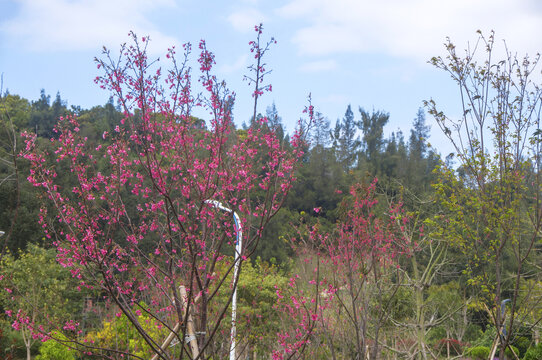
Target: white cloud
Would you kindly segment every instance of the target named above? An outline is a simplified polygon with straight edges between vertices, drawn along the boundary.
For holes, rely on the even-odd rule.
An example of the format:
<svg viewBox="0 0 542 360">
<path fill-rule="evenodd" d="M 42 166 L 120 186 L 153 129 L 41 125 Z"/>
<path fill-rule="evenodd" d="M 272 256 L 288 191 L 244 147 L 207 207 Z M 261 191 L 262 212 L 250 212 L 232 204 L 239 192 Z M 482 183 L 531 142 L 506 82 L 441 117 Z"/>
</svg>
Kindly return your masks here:
<svg viewBox="0 0 542 360">
<path fill-rule="evenodd" d="M 32 51 L 62 51 L 95 49 L 104 45 L 114 48 L 128 40 L 128 31 L 132 30 L 140 36 L 149 35 L 152 40 L 151 49 L 159 49 L 163 51 L 175 43 L 175 39 L 162 33 L 150 22 L 146 16 L 149 12 L 163 8 L 171 8 L 176 6 L 174 0 L 20 0 L 20 10 L 18 15 L 0 25 L 0 29 L 8 38 L 13 39 Z"/>
<path fill-rule="evenodd" d="M 443 54 L 443 44 L 448 35 L 459 48 L 465 48 L 468 41 L 476 41 L 475 31 L 479 29 L 488 34 L 491 29 L 496 30 L 496 39 L 506 39 L 508 46 L 521 54 L 528 53 L 533 54 L 542 51 L 542 38 L 538 36 L 542 19 L 542 8 L 536 0 L 518 0 L 512 4 L 505 0 L 410 0 L 382 0 L 378 1 L 364 0 L 294 0 L 277 10 L 278 15 L 286 19 L 302 22 L 303 26 L 294 33 L 292 40 L 301 54 L 312 55 L 328 55 L 336 53 L 350 53 L 371 52 L 418 59 L 425 61 L 436 54 Z"/>
<path fill-rule="evenodd" d="M 237 58 L 233 64 L 227 64 L 223 65 L 218 69 L 222 72 L 226 74 L 232 73 L 242 69 L 246 69 L 248 56 L 247 54 L 243 54 Z"/>
<path fill-rule="evenodd" d="M 257 25 L 260 23 L 265 23 L 266 18 L 259 10 L 252 8 L 248 8 L 233 13 L 229 15 L 227 19 L 230 23 L 237 31 L 244 32 L 248 32 L 253 30 L 255 25 Z"/>
<path fill-rule="evenodd" d="M 334 60 L 323 60 L 321 61 L 317 61 L 305 63 L 306 64 L 301 65 L 300 70 L 306 72 L 317 72 L 328 71 L 336 69 L 337 65 L 336 61 Z"/>
</svg>

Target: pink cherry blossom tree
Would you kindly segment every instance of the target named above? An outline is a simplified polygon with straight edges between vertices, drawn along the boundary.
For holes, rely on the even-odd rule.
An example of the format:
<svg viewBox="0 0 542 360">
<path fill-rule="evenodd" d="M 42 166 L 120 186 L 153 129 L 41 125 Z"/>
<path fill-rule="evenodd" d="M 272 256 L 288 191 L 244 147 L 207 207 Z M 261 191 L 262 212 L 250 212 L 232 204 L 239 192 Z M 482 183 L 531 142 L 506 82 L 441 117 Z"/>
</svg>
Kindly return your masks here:
<svg viewBox="0 0 542 360">
<path fill-rule="evenodd" d="M 382 338 L 401 283 L 402 273 L 400 259 L 408 256 L 417 249 L 403 233 L 411 217 L 404 211 L 401 203 L 379 205 L 377 190 L 377 179 L 367 185 L 356 184 L 351 187 L 350 196 L 343 200 L 344 216 L 330 232 L 325 230 L 318 224 L 299 227 L 299 236 L 295 243 L 300 265 L 296 276 L 291 278 L 287 288 L 277 290 L 279 305 L 285 315 L 285 330 L 278 334 L 280 347 L 274 354 L 274 359 L 299 359 L 310 353 L 333 359 L 346 358 L 377 359 L 382 351 Z"/>
<path fill-rule="evenodd" d="M 40 221 L 47 236 L 57 248 L 59 262 L 70 270 L 83 287 L 91 289 L 115 304 L 119 317 L 124 315 L 151 350 L 143 357 L 123 348 L 103 349 L 76 336 L 81 330 L 76 321 L 64 326 L 63 333 L 71 336 L 69 345 L 104 358 L 122 357 L 172 359 L 173 354 L 156 331 L 148 331 L 148 324 L 139 323 L 143 315 L 183 345 L 174 358 L 202 359 L 221 355 L 212 353 L 211 348 L 230 348 L 225 344 L 211 347 L 215 334 L 229 332 L 230 322 L 226 321 L 240 273 L 233 277 L 236 231 L 243 230 L 243 242 L 238 259 L 239 267 L 255 248 L 268 222 L 279 211 L 294 180 L 294 173 L 302 154 L 302 130 L 292 135 L 290 147 L 286 150 L 263 119 L 259 127 L 237 132 L 231 118 L 235 95 L 212 73 L 215 59 L 203 40 L 199 45 L 199 83 L 203 90 L 196 93 L 190 63 L 192 47 L 188 44 L 183 46 L 183 56 L 178 58 L 175 47 L 167 51 L 168 70 L 163 70 L 159 61 L 148 59 L 149 38 L 139 38 L 131 32 L 131 44 L 122 46 L 117 56 L 104 48 L 103 58 L 95 60 L 103 75 L 96 77 L 96 83 L 113 94 L 125 114 L 120 124 L 111 133 L 103 132 L 101 144 L 92 144 L 80 134 L 80 125 L 75 115 L 61 119 L 56 128 L 58 137 L 51 140 L 54 151 L 49 153 L 37 145 L 35 135 L 26 134 L 26 157 L 32 164 L 29 181 L 44 191 L 47 200 L 41 211 Z M 256 60 L 250 80 L 254 85 L 254 110 L 260 96 L 272 87 L 262 84 L 268 71 L 264 68 L 263 56 L 274 41 L 260 42 L 263 26 L 256 26 L 257 39 L 249 44 Z M 212 200 L 239 214 L 240 223 L 236 225 L 232 213 L 209 205 Z M 195 109 L 207 111 L 208 120 L 204 122 L 193 116 Z M 72 187 L 61 187 L 57 181 L 58 176 L 68 177 Z M 38 324 L 27 324 L 37 332 Z M 218 301 L 225 296 L 227 301 Z"/>
</svg>

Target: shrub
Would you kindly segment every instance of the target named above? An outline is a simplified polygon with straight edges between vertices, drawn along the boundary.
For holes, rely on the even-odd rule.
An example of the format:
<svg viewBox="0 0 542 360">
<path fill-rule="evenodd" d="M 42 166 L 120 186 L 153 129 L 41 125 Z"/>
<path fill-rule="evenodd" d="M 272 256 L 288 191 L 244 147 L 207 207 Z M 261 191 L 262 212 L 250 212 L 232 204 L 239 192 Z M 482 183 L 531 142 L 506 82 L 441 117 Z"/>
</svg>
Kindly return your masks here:
<svg viewBox="0 0 542 360">
<path fill-rule="evenodd" d="M 490 349 L 489 347 L 485 346 L 477 346 L 468 349 L 467 354 L 473 359 L 485 360 L 489 357 Z"/>
<path fill-rule="evenodd" d="M 542 342 L 535 347 L 532 347 L 528 349 L 523 358 L 523 360 L 537 360 L 542 359 Z"/>
<path fill-rule="evenodd" d="M 76 360 L 73 351 L 72 351 L 64 345 L 52 339 L 49 339 L 41 344 L 39 350 L 39 354 L 34 360 Z M 67 339 L 58 333 L 53 335 L 58 336 L 62 339 Z"/>
</svg>

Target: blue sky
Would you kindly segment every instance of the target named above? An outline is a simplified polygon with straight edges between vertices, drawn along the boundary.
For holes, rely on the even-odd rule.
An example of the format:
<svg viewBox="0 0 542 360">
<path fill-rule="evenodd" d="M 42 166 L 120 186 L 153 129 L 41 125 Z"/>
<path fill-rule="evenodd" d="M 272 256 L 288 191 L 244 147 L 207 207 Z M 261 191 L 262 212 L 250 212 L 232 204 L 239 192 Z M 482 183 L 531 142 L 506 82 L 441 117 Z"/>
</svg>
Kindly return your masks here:
<svg viewBox="0 0 542 360">
<path fill-rule="evenodd" d="M 390 112 L 390 122 L 385 130 L 387 134 L 400 128 L 408 135 L 411 123 L 424 99 L 434 98 L 451 114 L 460 113 L 457 89 L 448 76 L 426 63 L 434 55 L 445 55 L 443 44 L 448 36 L 462 49 L 475 42 L 477 29 L 484 31 L 495 30 L 497 39 L 505 39 L 509 48 L 520 55 L 527 53 L 533 55 L 542 50 L 542 3 L 538 0 L 378 0 L 278 0 L 274 1 L 252 0 L 208 1 L 180 0 L 0 0 L 0 70 L 4 79 L 4 89 L 32 100 L 37 99 L 42 88 L 53 97 L 58 90 L 69 105 L 79 105 L 85 108 L 106 103 L 109 95 L 92 82 L 99 73 L 93 61 L 105 44 L 114 51 L 126 40 L 129 29 L 141 36 L 150 35 L 152 52 L 157 57 L 163 55 L 168 47 L 188 42 L 196 45 L 200 39 L 206 39 L 209 48 L 215 52 L 218 76 L 224 79 L 237 94 L 234 116 L 238 124 L 249 119 L 251 111 L 250 89 L 242 79 L 250 62 L 248 42 L 254 38 L 253 25 L 264 22 L 265 35 L 275 37 L 278 42 L 270 51 L 267 62 L 273 71 L 267 79 L 273 84 L 273 92 L 262 97 L 260 113 L 274 101 L 289 131 L 301 115 L 308 94 L 312 92 L 313 104 L 334 124 L 337 118 L 342 118 L 348 104 L 352 105 L 358 118 L 357 107 Z M 431 143 L 444 154 L 446 149 L 438 126 L 428 117 L 432 130 Z"/>
</svg>

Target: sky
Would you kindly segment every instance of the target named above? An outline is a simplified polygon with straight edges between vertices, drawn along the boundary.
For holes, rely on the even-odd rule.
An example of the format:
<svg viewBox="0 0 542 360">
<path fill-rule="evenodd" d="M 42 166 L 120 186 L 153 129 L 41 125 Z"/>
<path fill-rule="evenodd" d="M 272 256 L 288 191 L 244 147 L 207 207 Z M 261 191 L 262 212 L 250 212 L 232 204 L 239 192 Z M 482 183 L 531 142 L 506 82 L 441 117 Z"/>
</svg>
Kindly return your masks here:
<svg viewBox="0 0 542 360">
<path fill-rule="evenodd" d="M 94 61 L 105 45 L 114 53 L 127 39 L 130 29 L 140 36 L 151 36 L 151 56 L 164 58 L 165 51 L 174 44 L 178 48 L 188 41 L 196 46 L 202 38 L 215 54 L 217 75 L 237 94 L 234 115 L 237 125 L 250 119 L 252 106 L 251 89 L 243 78 L 251 61 L 248 42 L 254 39 L 254 25 L 264 23 L 264 38 L 274 37 L 277 41 L 266 57 L 267 68 L 272 70 L 265 81 L 272 84 L 274 90 L 262 97 L 258 111 L 262 113 L 274 102 L 288 131 L 292 131 L 306 104 L 310 92 L 314 107 L 330 120 L 332 128 L 338 119 L 343 118 L 348 104 L 352 105 L 356 119 L 360 118 L 358 108 L 390 112 L 390 121 L 386 128 L 386 135 L 399 129 L 408 137 L 412 122 L 424 100 L 434 99 L 451 116 L 461 113 L 458 88 L 447 74 L 427 63 L 432 56 L 446 56 L 444 44 L 448 36 L 460 50 L 475 45 L 477 38 L 476 29 L 488 35 L 493 29 L 502 55 L 505 41 L 508 49 L 520 56 L 542 52 L 542 1 L 536 0 L 278 0 L 271 1 L 255 0 L 204 1 L 185 0 L 0 0 L 0 72 L 3 76 L 3 89 L 31 100 L 38 100 L 41 88 L 53 97 L 58 92 L 68 104 L 88 108 L 106 103 L 110 95 L 92 81 L 100 73 Z M 439 128 L 431 117 L 427 115 L 427 122 L 432 128 L 430 141 L 435 149 L 444 155 L 449 152 Z"/>
</svg>

